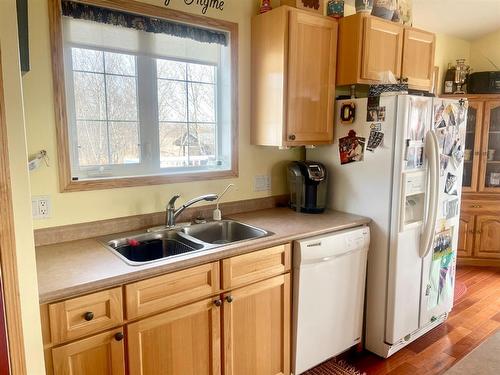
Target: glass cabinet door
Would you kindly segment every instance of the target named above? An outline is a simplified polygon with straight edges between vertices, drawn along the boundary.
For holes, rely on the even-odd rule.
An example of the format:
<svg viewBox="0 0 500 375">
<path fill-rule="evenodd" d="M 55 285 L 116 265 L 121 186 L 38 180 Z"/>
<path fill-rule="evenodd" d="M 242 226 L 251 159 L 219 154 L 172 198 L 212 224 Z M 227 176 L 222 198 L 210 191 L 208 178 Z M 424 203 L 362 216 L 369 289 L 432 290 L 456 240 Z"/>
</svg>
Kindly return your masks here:
<svg viewBox="0 0 500 375">
<path fill-rule="evenodd" d="M 478 175 L 480 156 L 481 129 L 483 109 L 483 102 L 469 101 L 466 130 L 464 157 L 464 165 L 462 185 L 464 192 L 472 192 L 477 191 Z"/>
<path fill-rule="evenodd" d="M 500 101 L 487 101 L 485 104 L 485 128 L 483 132 L 482 154 L 481 157 L 482 161 L 481 166 L 481 181 L 480 190 L 483 191 L 500 192 Z"/>
</svg>

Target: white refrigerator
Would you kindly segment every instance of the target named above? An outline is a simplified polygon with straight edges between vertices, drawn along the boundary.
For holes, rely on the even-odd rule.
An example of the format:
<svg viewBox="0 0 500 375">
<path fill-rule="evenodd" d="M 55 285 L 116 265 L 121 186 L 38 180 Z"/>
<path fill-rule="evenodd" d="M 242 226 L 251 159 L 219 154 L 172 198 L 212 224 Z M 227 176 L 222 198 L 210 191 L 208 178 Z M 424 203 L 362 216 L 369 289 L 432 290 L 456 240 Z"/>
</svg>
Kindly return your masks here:
<svg viewBox="0 0 500 375">
<path fill-rule="evenodd" d="M 333 145 L 307 150 L 307 159 L 322 162 L 329 171 L 328 206 L 337 210 L 371 217 L 371 240 L 368 258 L 364 347 L 382 357 L 388 357 L 420 336 L 445 321 L 453 305 L 456 257 L 458 238 L 461 187 L 467 112 L 467 101 L 405 95 L 337 101 Z"/>
</svg>

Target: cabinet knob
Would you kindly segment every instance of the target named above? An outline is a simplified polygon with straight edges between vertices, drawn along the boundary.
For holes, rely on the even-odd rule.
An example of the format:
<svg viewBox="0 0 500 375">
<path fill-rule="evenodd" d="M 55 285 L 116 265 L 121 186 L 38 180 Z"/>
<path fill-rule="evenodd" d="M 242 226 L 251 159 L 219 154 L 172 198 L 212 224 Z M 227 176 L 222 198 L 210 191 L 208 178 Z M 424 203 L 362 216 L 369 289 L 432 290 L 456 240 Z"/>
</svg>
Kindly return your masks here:
<svg viewBox="0 0 500 375">
<path fill-rule="evenodd" d="M 479 156 L 480 154 L 480 152 L 479 151 L 475 151 L 474 154 L 475 156 Z"/>
<path fill-rule="evenodd" d="M 233 297 L 230 295 L 226 296 L 225 298 L 228 303 L 232 303 L 233 301 Z"/>
<path fill-rule="evenodd" d="M 221 299 L 216 299 L 218 300 L 214 300 L 213 302 L 215 306 L 219 307 L 223 304 L 222 303 Z"/>
<path fill-rule="evenodd" d="M 296 137 L 294 134 L 290 134 L 288 137 L 288 139 L 293 141 L 294 139 L 295 141 Z"/>
<path fill-rule="evenodd" d="M 116 341 L 120 341 L 123 340 L 124 336 L 125 335 L 121 332 L 119 332 L 115 334 L 114 337 Z"/>
<path fill-rule="evenodd" d="M 94 313 L 92 312 L 86 312 L 84 315 L 84 319 L 87 321 L 91 321 L 94 317 Z"/>
</svg>

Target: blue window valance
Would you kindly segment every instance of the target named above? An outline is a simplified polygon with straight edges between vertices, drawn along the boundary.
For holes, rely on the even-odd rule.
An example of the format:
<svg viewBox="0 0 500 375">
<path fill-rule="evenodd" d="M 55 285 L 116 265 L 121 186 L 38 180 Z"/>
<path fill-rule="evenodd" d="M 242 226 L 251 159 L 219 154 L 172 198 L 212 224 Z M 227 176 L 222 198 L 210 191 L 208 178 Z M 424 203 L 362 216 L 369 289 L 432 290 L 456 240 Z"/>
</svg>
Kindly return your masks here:
<svg viewBox="0 0 500 375">
<path fill-rule="evenodd" d="M 208 29 L 192 25 L 180 23 L 164 19 L 151 17 L 90 5 L 68 0 L 62 0 L 62 15 L 69 17 L 129 28 L 152 33 L 161 33 L 173 36 L 192 39 L 199 42 L 208 43 L 214 43 L 227 46 L 228 42 L 228 36 L 226 32 Z"/>
</svg>

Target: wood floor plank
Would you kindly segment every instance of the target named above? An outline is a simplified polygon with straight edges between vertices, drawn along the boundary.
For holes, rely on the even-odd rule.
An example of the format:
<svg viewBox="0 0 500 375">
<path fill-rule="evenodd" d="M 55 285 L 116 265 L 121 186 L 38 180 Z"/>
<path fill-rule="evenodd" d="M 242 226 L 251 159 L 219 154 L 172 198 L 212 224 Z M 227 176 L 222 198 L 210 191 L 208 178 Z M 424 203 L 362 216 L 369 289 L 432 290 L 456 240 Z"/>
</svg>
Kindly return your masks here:
<svg viewBox="0 0 500 375">
<path fill-rule="evenodd" d="M 456 279 L 466 283 L 467 290 L 463 298 L 456 303 L 447 321 L 407 346 L 386 360 L 367 352 L 355 353 L 347 352 L 342 357 L 368 375 L 436 375 L 441 374 L 479 345 L 500 328 L 500 268 L 465 266 L 457 266 Z"/>
</svg>

